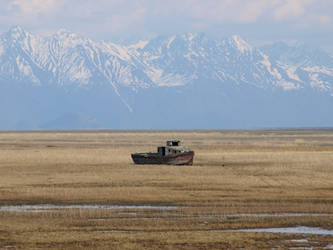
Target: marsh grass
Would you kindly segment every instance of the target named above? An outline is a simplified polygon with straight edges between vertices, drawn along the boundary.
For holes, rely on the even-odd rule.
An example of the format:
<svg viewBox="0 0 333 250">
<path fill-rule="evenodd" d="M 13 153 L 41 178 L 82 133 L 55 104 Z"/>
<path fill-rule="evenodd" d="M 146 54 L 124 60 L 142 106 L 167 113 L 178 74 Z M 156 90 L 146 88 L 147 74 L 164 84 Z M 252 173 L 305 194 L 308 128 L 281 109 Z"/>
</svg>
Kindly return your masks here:
<svg viewBox="0 0 333 250">
<path fill-rule="evenodd" d="M 227 233 L 205 232 L 205 230 L 276 227 L 285 227 L 299 225 L 333 229 L 332 216 L 262 217 L 239 217 L 238 213 L 314 213 L 333 214 L 333 130 L 272 130 L 268 131 L 142 131 L 60 132 L 0 133 L 0 205 L 35 204 L 103 204 L 170 205 L 183 207 L 172 211 L 140 210 L 101 210 L 66 209 L 37 213 L 0 211 L 0 248 L 9 245 L 24 249 L 33 248 L 112 248 L 116 249 L 147 248 L 183 249 L 263 248 L 300 246 L 297 242 L 287 241 L 301 236 L 248 233 Z M 157 146 L 169 139 L 180 139 L 195 151 L 194 166 L 165 166 L 133 165 L 130 156 L 133 152 L 155 151 Z M 308 242 L 302 245 L 322 247 L 333 240 L 331 236 L 307 236 Z M 104 230 L 135 231 L 139 233 L 98 233 Z"/>
</svg>

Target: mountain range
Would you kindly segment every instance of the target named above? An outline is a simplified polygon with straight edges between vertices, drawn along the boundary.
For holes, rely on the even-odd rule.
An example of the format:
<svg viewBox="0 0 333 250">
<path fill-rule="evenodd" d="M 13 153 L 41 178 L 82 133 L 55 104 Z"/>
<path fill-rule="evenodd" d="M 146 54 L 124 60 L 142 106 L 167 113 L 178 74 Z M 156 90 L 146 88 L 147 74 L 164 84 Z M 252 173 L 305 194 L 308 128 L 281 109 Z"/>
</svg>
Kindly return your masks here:
<svg viewBox="0 0 333 250">
<path fill-rule="evenodd" d="M 129 45 L 119 44 L 103 41 L 94 41 L 65 30 L 60 30 L 51 36 L 43 37 L 26 31 L 19 25 L 0 35 L 0 130 L 49 129 L 205 129 L 240 128 L 301 127 L 328 127 L 333 125 L 333 56 L 323 50 L 300 43 L 288 43 L 279 41 L 260 47 L 253 46 L 237 35 L 223 39 L 214 39 L 201 33 L 197 34 L 192 33 L 163 36 Z"/>
</svg>

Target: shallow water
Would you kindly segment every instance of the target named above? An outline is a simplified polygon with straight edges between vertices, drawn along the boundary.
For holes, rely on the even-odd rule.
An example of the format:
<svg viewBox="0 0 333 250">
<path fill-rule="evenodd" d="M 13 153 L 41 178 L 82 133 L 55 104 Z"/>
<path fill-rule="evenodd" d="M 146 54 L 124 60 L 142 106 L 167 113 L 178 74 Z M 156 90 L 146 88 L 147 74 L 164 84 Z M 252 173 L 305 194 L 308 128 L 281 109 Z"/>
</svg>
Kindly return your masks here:
<svg viewBox="0 0 333 250">
<path fill-rule="evenodd" d="M 106 209 L 119 210 L 123 209 L 128 210 L 142 210 L 146 209 L 157 210 L 173 210 L 181 208 L 185 208 L 180 206 L 165 206 L 143 205 L 102 205 L 98 204 L 88 205 L 66 205 L 44 204 L 37 205 L 22 205 L 4 206 L 0 206 L 0 211 L 29 212 L 55 212 L 61 209 Z M 238 214 L 210 215 L 197 216 L 200 218 L 212 219 L 216 218 L 227 217 L 286 217 L 318 216 L 333 216 L 333 214 L 309 213 L 254 213 L 240 213 Z M 136 213 L 132 212 L 123 213 L 128 214 L 136 215 Z M 174 215 L 179 216 L 179 213 L 170 213 L 170 215 Z"/>
<path fill-rule="evenodd" d="M 199 218 L 200 219 L 206 219 L 208 220 L 227 217 L 228 218 L 249 217 L 284 217 L 311 216 L 309 217 L 314 216 L 314 217 L 319 216 L 333 216 L 333 214 L 316 214 L 312 213 L 312 214 L 299 213 L 299 214 L 295 213 L 267 214 L 233 214 L 219 215 L 213 216 L 215 215 L 195 216 L 181 216 L 180 214 L 176 213 L 168 213 L 167 215 L 173 215 L 170 217 L 162 217 L 158 216 L 152 217 L 140 217 L 139 218 L 138 213 L 129 212 L 127 213 L 119 213 L 119 215 L 123 215 L 134 216 L 132 217 L 125 217 L 122 219 L 144 220 L 155 220 L 159 219 L 170 220 L 186 220 Z M 95 221 L 102 221 L 111 220 L 115 218 L 93 218 L 95 219 L 90 219 L 88 220 Z M 165 212 L 163 215 L 166 215 Z M 121 218 L 116 218 L 119 219 Z"/>
<path fill-rule="evenodd" d="M 240 214 L 224 215 L 226 216 L 233 217 L 231 216 L 240 217 L 298 217 L 309 216 L 313 217 L 322 216 L 333 216 L 333 214 L 309 213 L 275 213 L 269 214 L 271 213 L 257 213 L 249 214 L 243 213 L 245 214 Z"/>
<path fill-rule="evenodd" d="M 299 250 L 297 249 L 302 250 L 313 250 L 313 247 L 291 247 L 287 249 L 292 250 Z"/>
<path fill-rule="evenodd" d="M 226 230 L 202 230 L 190 231 L 192 230 L 176 231 L 179 232 L 205 232 L 203 233 L 210 232 L 216 233 L 233 232 L 246 232 L 267 233 L 288 234 L 293 234 L 320 235 L 332 235 L 333 237 L 333 230 L 329 230 L 320 228 L 312 227 L 299 226 L 299 227 L 276 228 L 260 228 L 248 229 Z M 146 231 L 141 231 L 121 230 L 104 230 L 100 231 L 95 231 L 93 232 L 104 233 L 143 233 Z M 295 242 L 301 243 L 305 243 L 307 242 L 306 238 L 301 240 L 292 240 Z"/>
<path fill-rule="evenodd" d="M 60 205 L 46 204 L 43 204 L 39 205 L 26 205 L 4 206 L 0 206 L 0 211 L 24 212 L 53 212 L 62 209 L 105 209 L 122 210 L 120 209 L 137 210 L 147 209 L 158 210 L 172 210 L 180 208 L 181 207 L 175 206 L 163 206 L 141 205 Z"/>
<path fill-rule="evenodd" d="M 316 227 L 297 226 L 299 227 L 276 228 L 260 228 L 248 229 L 228 230 L 216 230 L 216 232 L 243 232 L 272 233 L 277 233 L 296 234 L 301 234 L 320 235 L 332 235 L 333 237 L 333 230 L 329 230 Z"/>
<path fill-rule="evenodd" d="M 308 239 L 296 239 L 292 240 L 285 240 L 288 242 L 303 243 L 308 243 Z"/>
<path fill-rule="evenodd" d="M 168 218 L 156 217 L 117 217 L 115 218 L 96 218 L 88 219 L 88 221 L 111 221 L 116 219 L 117 220 L 123 219 L 124 220 L 155 220 L 166 219 Z"/>
</svg>

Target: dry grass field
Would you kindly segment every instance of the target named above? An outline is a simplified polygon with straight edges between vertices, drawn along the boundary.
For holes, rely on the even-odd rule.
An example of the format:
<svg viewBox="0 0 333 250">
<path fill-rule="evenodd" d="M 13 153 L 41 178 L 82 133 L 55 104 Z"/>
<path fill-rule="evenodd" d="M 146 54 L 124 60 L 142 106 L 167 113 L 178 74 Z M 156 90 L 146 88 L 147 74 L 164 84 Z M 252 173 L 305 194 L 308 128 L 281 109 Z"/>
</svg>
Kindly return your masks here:
<svg viewBox="0 0 333 250">
<path fill-rule="evenodd" d="M 333 230 L 333 130 L 257 130 L 251 131 L 126 131 L 76 132 L 0 132 L 0 248 L 31 249 L 53 248 L 58 249 L 94 248 L 103 249 L 207 249 L 264 249 L 296 247 L 303 248 L 309 247 L 318 248 L 333 247 L 333 235 L 250 232 L 238 232 L 229 230 L 262 228 L 311 227 Z M 129 155 L 134 152 L 155 151 L 157 146 L 164 143 L 168 139 L 179 139 L 195 151 L 194 166 L 134 165 Z M 37 211 L 6 209 L 15 205 L 38 205 L 43 204 L 60 205 L 53 208 Z M 105 207 L 92 209 L 66 206 L 79 205 L 105 205 Z M 109 209 L 108 205 L 128 205 L 123 207 Z M 137 204 L 146 207 L 130 207 Z"/>
</svg>

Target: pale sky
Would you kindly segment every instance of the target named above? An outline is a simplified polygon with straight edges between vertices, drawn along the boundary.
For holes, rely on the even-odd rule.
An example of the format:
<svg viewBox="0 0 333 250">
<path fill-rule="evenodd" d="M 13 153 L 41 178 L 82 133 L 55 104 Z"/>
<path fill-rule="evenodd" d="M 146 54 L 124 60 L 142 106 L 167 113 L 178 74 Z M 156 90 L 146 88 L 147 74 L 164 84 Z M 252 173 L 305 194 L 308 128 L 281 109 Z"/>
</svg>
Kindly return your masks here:
<svg viewBox="0 0 333 250">
<path fill-rule="evenodd" d="M 15 25 L 20 25 L 28 31 L 45 35 L 52 34 L 57 30 L 63 28 L 96 40 L 101 39 L 115 41 L 125 39 L 142 39 L 159 35 L 167 35 L 186 32 L 202 32 L 219 37 L 237 34 L 251 41 L 264 41 L 288 39 L 317 44 L 333 50 L 333 0 L 0 0 L 0 33 L 3 33 Z"/>
</svg>

